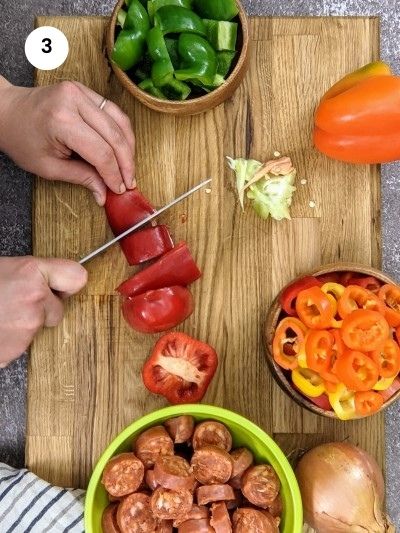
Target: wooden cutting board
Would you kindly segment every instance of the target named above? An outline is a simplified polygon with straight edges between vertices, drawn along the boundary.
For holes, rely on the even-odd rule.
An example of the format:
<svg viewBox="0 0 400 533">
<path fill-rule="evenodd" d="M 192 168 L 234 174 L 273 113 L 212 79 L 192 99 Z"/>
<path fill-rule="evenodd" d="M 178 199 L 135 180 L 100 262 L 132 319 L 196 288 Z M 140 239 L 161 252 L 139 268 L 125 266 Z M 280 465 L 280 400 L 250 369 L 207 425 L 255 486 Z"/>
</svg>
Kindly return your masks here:
<svg viewBox="0 0 400 533">
<path fill-rule="evenodd" d="M 380 177 L 377 167 L 351 166 L 328 160 L 313 149 L 311 140 L 312 114 L 319 97 L 338 77 L 378 57 L 379 21 L 375 18 L 255 18 L 251 20 L 252 57 L 250 70 L 244 82 L 231 100 L 202 116 L 176 118 L 151 112 L 125 93 L 112 75 L 103 51 L 107 19 L 96 17 L 81 18 L 39 17 L 36 24 L 56 26 L 68 36 L 71 52 L 65 64 L 55 71 L 37 73 L 38 86 L 69 79 L 78 80 L 120 105 L 131 116 L 137 139 L 137 173 L 140 189 L 159 207 L 210 175 L 214 178 L 211 195 L 203 190 L 161 220 L 169 225 L 176 241 L 186 239 L 204 275 L 192 288 L 196 303 L 195 311 L 180 329 L 215 346 L 220 358 L 219 370 L 204 401 L 237 411 L 261 426 L 289 453 L 323 441 L 349 439 L 370 451 L 383 463 L 384 449 L 383 416 L 352 423 L 331 422 L 302 410 L 277 387 L 267 369 L 262 340 L 263 326 L 268 306 L 281 287 L 293 277 L 320 264 L 342 260 L 380 266 Z M 117 245 L 90 264 L 88 288 L 67 303 L 65 321 L 57 328 L 43 331 L 33 343 L 29 368 L 27 465 L 45 479 L 60 485 L 86 487 L 93 465 L 107 444 L 131 421 L 164 405 L 164 400 L 145 391 L 139 372 L 157 337 L 137 334 L 123 322 L 115 288 L 132 273 Z M 90 193 L 78 187 L 38 180 L 34 192 L 34 254 L 46 257 L 79 258 L 111 237 L 103 210 L 96 206 Z M 234 177 L 226 163 L 225 156 L 250 157 L 264 161 L 277 151 L 291 156 L 299 174 L 291 221 L 262 221 L 249 208 L 242 214 L 234 188 Z"/>
</svg>

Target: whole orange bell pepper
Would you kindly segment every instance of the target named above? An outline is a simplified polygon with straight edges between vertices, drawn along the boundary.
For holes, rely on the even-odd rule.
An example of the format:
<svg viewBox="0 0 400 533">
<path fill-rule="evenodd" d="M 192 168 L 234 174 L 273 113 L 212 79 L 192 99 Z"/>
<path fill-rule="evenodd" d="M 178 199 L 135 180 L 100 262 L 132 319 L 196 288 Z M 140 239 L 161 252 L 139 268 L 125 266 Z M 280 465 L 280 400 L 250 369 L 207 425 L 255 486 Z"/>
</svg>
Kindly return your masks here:
<svg viewBox="0 0 400 533">
<path fill-rule="evenodd" d="M 347 76 L 334 85 L 323 97 L 317 109 L 315 116 L 314 143 L 317 149 L 331 158 L 351 163 L 372 164 L 394 161 L 400 159 L 400 77 L 392 75 L 389 66 L 382 62 L 374 62 Z"/>
</svg>

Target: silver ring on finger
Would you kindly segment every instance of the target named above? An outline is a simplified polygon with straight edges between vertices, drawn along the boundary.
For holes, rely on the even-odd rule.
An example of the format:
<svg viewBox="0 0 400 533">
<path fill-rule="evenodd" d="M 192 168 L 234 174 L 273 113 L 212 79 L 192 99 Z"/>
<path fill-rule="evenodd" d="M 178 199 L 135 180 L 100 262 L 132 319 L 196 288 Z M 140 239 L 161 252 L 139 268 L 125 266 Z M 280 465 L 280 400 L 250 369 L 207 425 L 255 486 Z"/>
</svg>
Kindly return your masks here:
<svg viewBox="0 0 400 533">
<path fill-rule="evenodd" d="M 102 102 L 100 103 L 99 108 L 101 110 L 103 110 L 108 100 L 107 98 L 103 98 Z"/>
</svg>

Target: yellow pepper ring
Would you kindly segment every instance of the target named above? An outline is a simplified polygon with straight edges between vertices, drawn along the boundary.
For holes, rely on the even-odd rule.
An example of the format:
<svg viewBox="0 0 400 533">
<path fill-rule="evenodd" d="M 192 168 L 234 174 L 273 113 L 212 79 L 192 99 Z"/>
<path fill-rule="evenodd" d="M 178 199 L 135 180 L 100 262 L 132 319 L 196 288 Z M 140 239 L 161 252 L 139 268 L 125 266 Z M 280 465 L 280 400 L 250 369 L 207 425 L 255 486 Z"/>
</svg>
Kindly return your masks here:
<svg viewBox="0 0 400 533">
<path fill-rule="evenodd" d="M 329 292 L 329 294 L 327 291 L 326 295 L 334 309 L 334 316 L 336 316 L 337 312 L 337 301 L 334 295 Z M 332 321 L 331 326 L 336 329 L 340 329 L 341 328 L 343 324 L 343 320 L 336 320 L 335 317 Z M 324 285 L 338 285 L 333 283 L 329 283 Z"/>
<path fill-rule="evenodd" d="M 323 380 L 319 375 L 319 374 L 310 369 L 298 367 L 292 371 L 292 380 L 295 386 L 304 394 L 309 397 L 315 398 L 321 396 L 325 392 L 325 388 Z"/>
<path fill-rule="evenodd" d="M 329 401 L 337 416 L 341 420 L 349 420 L 355 418 L 356 414 L 355 409 L 355 393 L 347 389 L 347 387 L 341 382 L 337 387 L 336 392 L 328 394 Z"/>
<path fill-rule="evenodd" d="M 345 290 L 344 286 L 340 284 L 332 282 L 329 282 L 324 284 L 321 288 L 321 289 L 324 293 L 333 295 L 336 301 L 342 296 Z"/>
<path fill-rule="evenodd" d="M 381 377 L 378 381 L 373 387 L 373 390 L 382 391 L 387 390 L 393 383 L 397 376 L 393 376 L 395 377 L 385 378 Z"/>
</svg>

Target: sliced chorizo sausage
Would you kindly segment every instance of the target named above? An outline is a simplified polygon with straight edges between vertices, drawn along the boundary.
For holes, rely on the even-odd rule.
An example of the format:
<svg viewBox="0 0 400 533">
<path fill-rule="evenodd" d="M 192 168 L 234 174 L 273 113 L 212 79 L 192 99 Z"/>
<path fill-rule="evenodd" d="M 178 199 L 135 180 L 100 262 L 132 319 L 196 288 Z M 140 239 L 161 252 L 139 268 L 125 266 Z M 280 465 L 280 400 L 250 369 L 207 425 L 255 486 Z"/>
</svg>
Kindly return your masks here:
<svg viewBox="0 0 400 533">
<path fill-rule="evenodd" d="M 239 507 L 243 506 L 244 497 L 240 489 L 239 490 L 235 489 L 234 490 L 235 500 L 231 500 L 226 502 L 226 503 L 228 510 L 233 510 Z"/>
<path fill-rule="evenodd" d="M 195 422 L 193 417 L 188 415 L 183 415 L 178 417 L 167 420 L 164 424 L 168 432 L 175 444 L 181 444 L 189 441 L 192 437 L 194 429 Z"/>
<path fill-rule="evenodd" d="M 170 520 L 174 520 L 186 515 L 190 510 L 193 504 L 193 494 L 188 490 L 172 490 L 161 487 L 158 487 L 151 497 L 151 508 L 154 515 L 157 519 Z"/>
<path fill-rule="evenodd" d="M 209 445 L 214 445 L 228 452 L 232 449 L 232 437 L 228 429 L 222 423 L 215 421 L 205 421 L 198 424 L 195 429 L 192 440 L 192 443 L 194 450 Z"/>
<path fill-rule="evenodd" d="M 157 524 L 152 512 L 150 505 L 150 497 L 142 493 L 135 493 L 128 496 L 122 500 L 118 507 L 117 514 L 117 520 L 121 533 L 154 533 Z"/>
<path fill-rule="evenodd" d="M 213 484 L 223 484 L 228 482 L 232 475 L 233 461 L 229 453 L 222 449 L 212 445 L 208 445 L 201 448 L 196 449 L 191 460 L 191 464 L 195 478 L 201 483 L 206 485 Z"/>
<path fill-rule="evenodd" d="M 232 478 L 241 478 L 244 473 L 248 468 L 252 466 L 254 460 L 253 455 L 247 448 L 239 448 L 232 451 L 230 455 L 231 455 L 233 461 Z"/>
<path fill-rule="evenodd" d="M 156 460 L 154 468 L 154 479 L 156 483 L 162 487 L 174 490 L 181 489 L 193 490 L 195 482 L 195 478 L 191 470 L 189 463 L 183 458 L 179 456 L 161 456 Z"/>
<path fill-rule="evenodd" d="M 171 533 L 173 532 L 173 528 L 172 521 L 170 520 L 168 521 L 166 520 L 162 520 L 158 522 L 156 528 L 155 533 Z"/>
<path fill-rule="evenodd" d="M 145 482 L 149 490 L 153 491 L 160 485 L 156 482 L 155 478 L 154 469 L 150 469 L 146 471 L 145 476 Z"/>
<path fill-rule="evenodd" d="M 198 505 L 206 505 L 210 503 L 221 501 L 226 501 L 235 500 L 235 495 L 233 490 L 231 486 L 226 484 L 221 484 L 217 485 L 204 485 L 199 487 L 196 492 L 197 496 L 197 501 Z"/>
<path fill-rule="evenodd" d="M 102 533 L 121 533 L 117 521 L 117 514 L 118 504 L 114 503 L 106 508 L 103 513 L 101 525 L 102 529 Z"/>
<path fill-rule="evenodd" d="M 269 465 L 257 465 L 249 468 L 244 474 L 242 480 L 242 492 L 249 502 L 263 509 L 267 509 L 269 505 L 271 505 L 279 493 L 280 487 L 280 482 L 278 477 L 273 468 Z"/>
<path fill-rule="evenodd" d="M 268 506 L 268 510 L 270 514 L 274 517 L 281 517 L 283 510 L 283 505 L 281 496 L 278 494 L 272 503 Z"/>
<path fill-rule="evenodd" d="M 233 515 L 233 533 L 277 533 L 278 529 L 274 523 L 270 521 L 268 517 L 261 511 L 249 508 L 240 508 L 235 511 Z"/>
<path fill-rule="evenodd" d="M 225 502 L 219 502 L 217 503 L 213 503 L 211 507 L 211 517 L 210 524 L 214 529 L 216 533 L 232 533 L 232 526 L 230 517 Z"/>
<path fill-rule="evenodd" d="M 118 498 L 135 492 L 140 486 L 144 477 L 144 464 L 132 453 L 122 453 L 112 458 L 107 464 L 103 472 L 102 478 L 102 482 L 105 488 L 110 495 Z"/>
<path fill-rule="evenodd" d="M 146 468 L 151 468 L 159 456 L 165 456 L 163 455 L 172 456 L 174 453 L 174 446 L 171 438 L 163 426 L 155 426 L 143 432 L 136 441 L 134 449 L 137 456 L 143 463 Z"/>
<path fill-rule="evenodd" d="M 214 529 L 212 528 L 208 519 L 200 519 L 196 520 L 189 520 L 184 522 L 180 525 L 178 529 L 178 533 L 215 533 Z"/>
<path fill-rule="evenodd" d="M 209 518 L 209 509 L 205 506 L 193 505 L 189 512 L 184 516 L 178 519 L 175 519 L 173 523 L 173 528 L 177 528 L 184 522 L 190 520 L 197 520 L 202 519 Z"/>
</svg>

